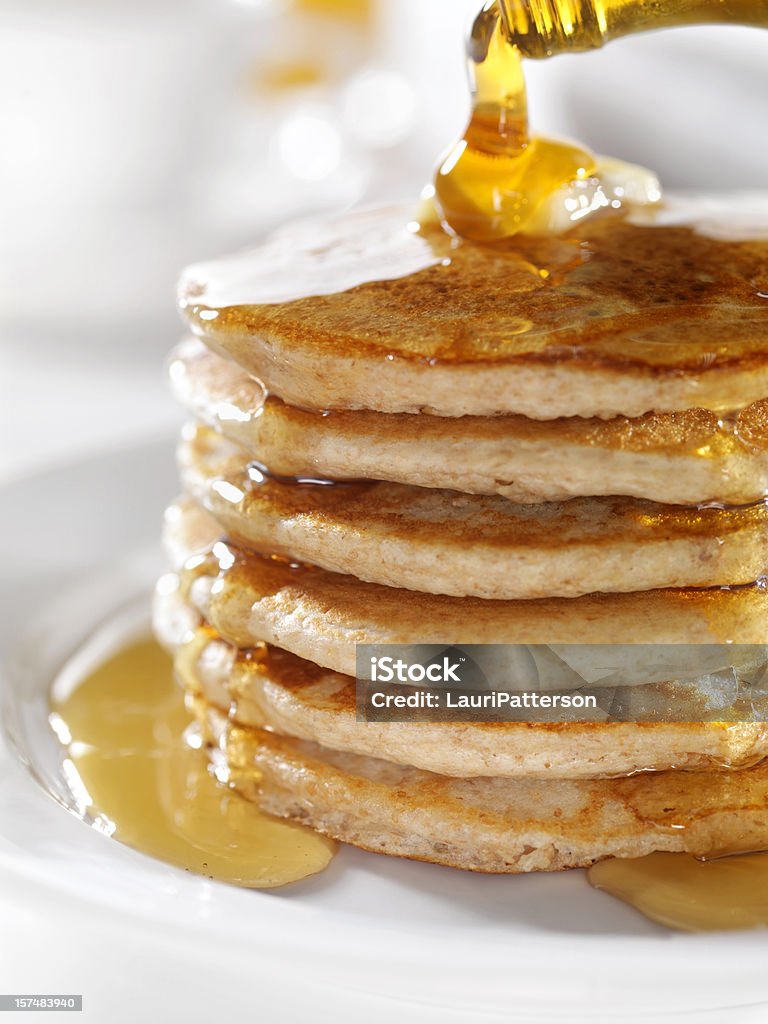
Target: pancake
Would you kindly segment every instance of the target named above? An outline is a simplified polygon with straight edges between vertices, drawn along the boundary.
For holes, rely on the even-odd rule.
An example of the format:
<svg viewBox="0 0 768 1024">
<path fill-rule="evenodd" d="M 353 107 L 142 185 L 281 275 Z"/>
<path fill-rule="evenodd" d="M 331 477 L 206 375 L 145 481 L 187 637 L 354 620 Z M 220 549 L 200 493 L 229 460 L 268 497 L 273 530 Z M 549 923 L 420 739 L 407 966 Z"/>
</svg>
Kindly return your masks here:
<svg viewBox="0 0 768 1024">
<path fill-rule="evenodd" d="M 703 587 L 752 583 L 766 572 L 768 530 L 768 506 L 762 504 L 735 510 L 708 508 L 696 511 L 624 498 L 583 498 L 532 505 L 515 504 L 499 496 L 471 495 L 384 482 L 330 486 L 285 484 L 248 469 L 249 454 L 206 427 L 188 430 L 178 452 L 183 486 L 209 510 L 229 536 L 255 548 L 384 585 L 429 593 L 497 599 L 533 599 L 545 597 L 574 597 L 598 591 L 612 593 L 675 587 Z"/>
<path fill-rule="evenodd" d="M 213 750 L 220 774 L 228 769 L 230 784 L 269 813 L 302 823 L 336 839 L 371 851 L 482 872 L 515 873 L 582 867 L 606 857 L 639 857 L 655 851 L 682 852 L 703 855 L 726 851 L 765 849 L 768 844 L 768 769 L 765 765 L 738 772 L 665 772 L 611 780 L 502 779 L 498 778 L 458 779 L 339 751 L 261 730 L 232 725 L 225 713 L 199 700 L 192 703 Z"/>
<path fill-rule="evenodd" d="M 721 201 L 721 209 L 681 202 L 647 212 L 643 223 L 595 218 L 584 221 L 563 238 L 517 238 L 483 246 L 457 240 L 430 223 L 415 231 L 408 205 L 354 213 L 330 222 L 295 227 L 257 250 L 187 269 L 180 284 L 180 308 L 192 330 L 264 382 L 269 391 L 292 405 L 313 409 L 370 409 L 390 413 L 434 413 L 451 416 L 515 413 L 535 418 L 636 416 L 701 407 L 721 412 L 741 408 L 768 395 L 768 230 L 768 205 L 764 197 L 738 207 Z"/>
<path fill-rule="evenodd" d="M 195 418 L 215 428 L 267 466 L 273 475 L 289 478 L 370 479 L 481 494 L 499 494 L 520 503 L 568 499 L 576 496 L 625 495 L 674 504 L 700 504 L 714 501 L 735 505 L 756 501 L 768 492 L 768 402 L 755 403 L 726 425 L 708 410 L 694 409 L 679 413 L 651 414 L 632 420 L 622 417 L 607 420 L 572 418 L 541 422 L 518 416 L 448 418 L 428 415 L 386 414 L 362 410 L 324 414 L 293 407 L 268 394 L 262 384 L 229 360 L 221 358 L 195 339 L 186 339 L 173 353 L 169 374 L 176 399 Z"/>
<path fill-rule="evenodd" d="M 278 648 L 264 645 L 241 651 L 222 639 L 181 599 L 176 580 L 166 578 L 157 590 L 153 618 L 156 635 L 175 656 L 176 675 L 187 691 L 226 713 L 234 724 L 262 728 L 332 748 L 456 777 L 509 777 L 582 778 L 627 774 L 639 770 L 676 768 L 681 769 L 734 766 L 753 763 L 768 754 L 768 731 L 763 723 L 686 722 L 652 723 L 617 722 L 605 723 L 363 723 L 356 720 L 355 679 L 319 667 Z"/>
<path fill-rule="evenodd" d="M 762 585 L 737 589 L 675 590 L 530 601 L 491 601 L 424 594 L 364 583 L 353 577 L 259 555 L 223 542 L 220 525 L 186 498 L 170 508 L 166 516 L 165 544 L 171 564 L 182 574 L 184 592 L 202 616 L 226 639 L 243 649 L 267 642 L 340 674 L 355 676 L 355 644 L 549 643 L 572 644 L 661 644 L 766 643 L 768 593 Z"/>
</svg>

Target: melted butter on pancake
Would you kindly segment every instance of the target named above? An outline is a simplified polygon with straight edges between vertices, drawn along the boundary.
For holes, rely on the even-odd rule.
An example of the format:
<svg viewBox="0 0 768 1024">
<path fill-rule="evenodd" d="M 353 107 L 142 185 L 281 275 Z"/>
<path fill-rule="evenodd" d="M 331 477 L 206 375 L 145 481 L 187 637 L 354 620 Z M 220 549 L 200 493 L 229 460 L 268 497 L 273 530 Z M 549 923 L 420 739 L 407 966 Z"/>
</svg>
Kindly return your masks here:
<svg viewBox="0 0 768 1024">
<path fill-rule="evenodd" d="M 214 322 L 216 310 L 243 305 L 283 304 L 313 296 L 326 296 L 348 291 L 361 285 L 412 276 L 449 258 L 456 244 L 437 228 L 421 232 L 410 216 L 409 207 L 399 205 L 361 210 L 332 220 L 305 222 L 288 226 L 278 231 L 264 245 L 207 263 L 196 264 L 188 268 L 181 279 L 179 293 L 181 308 L 205 322 Z"/>
</svg>

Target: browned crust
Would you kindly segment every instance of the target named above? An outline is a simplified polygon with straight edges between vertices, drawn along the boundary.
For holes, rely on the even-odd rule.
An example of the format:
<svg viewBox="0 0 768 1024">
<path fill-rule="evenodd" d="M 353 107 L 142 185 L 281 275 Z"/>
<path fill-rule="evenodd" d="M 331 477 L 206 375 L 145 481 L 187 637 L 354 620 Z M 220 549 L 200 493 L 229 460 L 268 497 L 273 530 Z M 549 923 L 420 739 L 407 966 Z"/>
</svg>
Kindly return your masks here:
<svg viewBox="0 0 768 1024">
<path fill-rule="evenodd" d="M 231 725 L 221 713 L 199 701 L 197 713 L 213 741 L 225 745 L 235 787 L 268 812 L 304 823 L 331 837 L 376 852 L 487 873 L 518 873 L 583 867 L 607 856 L 636 857 L 660 850 L 701 855 L 721 851 L 764 849 L 768 841 L 768 769 L 764 766 L 733 773 L 665 772 L 626 779 L 590 780 L 453 779 L 364 757 L 329 751 L 317 745 Z"/>
</svg>

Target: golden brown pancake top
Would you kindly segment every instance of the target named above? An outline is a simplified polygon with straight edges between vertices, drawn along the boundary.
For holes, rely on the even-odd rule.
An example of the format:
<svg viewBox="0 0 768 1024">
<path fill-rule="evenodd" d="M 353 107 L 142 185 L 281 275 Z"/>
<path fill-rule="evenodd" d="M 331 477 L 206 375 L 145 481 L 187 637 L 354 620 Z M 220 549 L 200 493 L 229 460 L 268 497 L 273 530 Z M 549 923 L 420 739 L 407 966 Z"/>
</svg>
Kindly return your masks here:
<svg viewBox="0 0 768 1024">
<path fill-rule="evenodd" d="M 336 236 L 313 250 L 305 245 L 295 284 L 296 299 L 268 302 L 260 279 L 268 270 L 271 249 L 255 250 L 238 269 L 244 296 L 250 274 L 260 303 L 216 306 L 216 271 L 207 279 L 201 268 L 191 268 L 181 285 L 182 306 L 195 331 L 225 343 L 228 334 L 259 336 L 289 350 L 294 345 L 321 355 L 385 355 L 428 363 L 469 364 L 515 362 L 567 362 L 583 366 L 701 371 L 716 365 L 745 368 L 768 364 L 768 237 L 737 241 L 710 237 L 683 223 L 636 223 L 610 218 L 589 220 L 562 238 L 517 238 L 482 246 L 449 238 L 438 227 L 423 227 L 421 235 L 398 235 L 403 268 L 421 265 L 408 246 L 430 247 L 435 258 L 421 270 L 385 280 L 367 280 L 351 288 L 343 225 Z M 343 289 L 331 294 L 311 294 L 314 288 L 329 290 L 336 258 L 344 268 Z M 406 208 L 395 207 L 385 214 L 383 231 L 399 232 Z M 393 275 L 392 239 L 377 237 L 371 242 L 386 251 L 386 275 Z M 365 252 L 360 276 L 370 275 L 376 255 Z M 316 259 L 322 284 L 313 275 L 312 260 Z"/>
</svg>

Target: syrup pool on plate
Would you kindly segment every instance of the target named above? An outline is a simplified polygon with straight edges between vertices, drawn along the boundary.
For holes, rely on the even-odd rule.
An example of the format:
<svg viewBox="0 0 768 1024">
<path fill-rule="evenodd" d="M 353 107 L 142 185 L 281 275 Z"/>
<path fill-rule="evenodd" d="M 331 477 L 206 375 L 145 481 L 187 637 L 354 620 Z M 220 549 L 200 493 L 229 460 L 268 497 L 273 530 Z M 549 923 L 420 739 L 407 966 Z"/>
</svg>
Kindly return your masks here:
<svg viewBox="0 0 768 1024">
<path fill-rule="evenodd" d="M 68 753 L 64 766 L 83 813 L 103 831 L 130 846 L 191 871 L 244 886 L 267 887 L 298 880 L 327 866 L 335 845 L 308 830 L 265 816 L 213 775 L 201 736 L 192 726 L 167 656 L 150 640 L 123 647 L 85 677 L 54 688 L 50 722 Z M 435 194 L 443 226 L 476 242 L 506 239 L 518 233 L 557 234 L 599 210 L 656 204 L 661 195 L 653 174 L 594 156 L 579 146 L 529 136 L 522 58 L 597 46 L 614 35 L 663 24 L 657 12 L 643 20 L 647 5 L 622 1 L 580 5 L 575 39 L 546 40 L 539 28 L 529 39 L 521 29 L 525 5 L 488 3 L 475 24 L 469 47 L 476 88 L 473 116 L 466 135 L 439 170 Z M 602 281 L 611 245 L 623 245 L 627 235 L 646 237 L 643 225 L 625 225 L 554 243 L 556 259 L 547 258 L 546 246 L 530 240 L 501 261 L 486 253 L 485 262 L 500 264 L 506 294 L 518 292 L 514 324 L 504 324 L 503 346 L 496 337 L 464 347 L 453 344 L 414 354 L 431 366 L 446 360 L 508 358 L 516 343 L 528 351 L 530 338 L 554 311 L 560 331 L 565 314 L 577 349 L 583 333 L 594 340 L 597 320 L 627 316 L 633 323 L 614 352 L 609 338 L 599 355 L 624 360 L 628 336 L 636 354 L 658 361 L 659 341 L 666 341 L 660 363 L 678 371 L 701 362 L 703 338 L 699 310 L 711 291 L 723 297 L 719 279 L 701 266 L 710 261 L 721 267 L 724 251 L 749 266 L 758 261 L 754 252 L 729 249 L 688 229 L 662 228 L 665 245 L 676 256 L 666 270 L 675 303 L 695 322 L 693 352 L 681 345 L 679 322 L 669 329 L 670 309 L 659 310 L 658 289 L 651 295 L 656 331 L 649 333 L 645 295 L 628 294 L 628 283 L 610 278 L 610 307 L 594 305 L 595 275 Z M 590 880 L 668 925 L 690 929 L 752 926 L 766 922 L 767 857 L 740 856 L 704 864 L 682 855 L 655 854 L 638 861 L 609 860 L 591 869 Z M 391 252 L 393 278 L 421 273 L 438 278 L 440 295 L 450 292 L 445 280 L 482 256 L 448 238 L 426 217 L 426 223 L 398 231 Z M 740 282 L 735 294 L 726 293 L 728 322 L 752 328 L 764 318 L 762 276 L 747 274 L 749 294 Z M 694 11 L 672 3 L 667 25 L 702 20 L 752 20 L 750 5 L 735 4 L 728 18 L 717 4 L 701 0 Z M 198 286 L 182 297 L 202 326 L 225 325 L 227 302 L 215 302 Z M 345 264 L 344 289 L 338 276 L 319 290 L 331 298 L 358 284 L 360 254 L 355 251 Z M 708 337 L 714 351 L 745 359 L 745 373 L 752 370 L 750 344 L 724 346 L 719 323 Z M 558 295 L 547 305 L 545 290 L 564 278 L 581 290 L 564 312 Z M 656 278 L 659 274 L 658 233 L 648 249 Z M 720 390 L 706 397 L 719 412 Z M 423 329 L 417 324 L 418 345 L 423 345 Z M 339 295 L 345 311 L 353 299 Z"/>
<path fill-rule="evenodd" d="M 68 754 L 63 767 L 82 814 L 104 833 L 142 852 L 194 873 L 245 887 L 268 888 L 294 882 L 324 869 L 334 855 L 335 843 L 303 827 L 271 818 L 214 777 L 205 749 L 185 707 L 183 691 L 174 679 L 171 658 L 149 637 L 120 648 L 80 680 L 62 676 L 53 691 L 49 721 Z"/>
<path fill-rule="evenodd" d="M 699 860 L 688 855 L 657 852 L 638 859 L 608 859 L 595 865 L 587 872 L 590 884 L 629 904 L 654 921 L 673 929 L 692 932 L 749 929 L 768 926 L 768 854 L 743 854 L 708 860 Z"/>
</svg>

